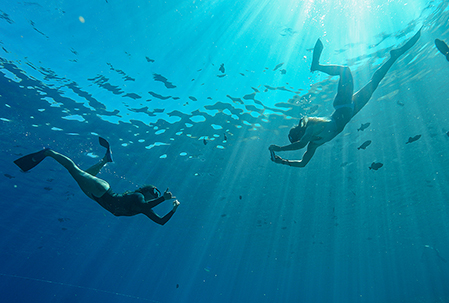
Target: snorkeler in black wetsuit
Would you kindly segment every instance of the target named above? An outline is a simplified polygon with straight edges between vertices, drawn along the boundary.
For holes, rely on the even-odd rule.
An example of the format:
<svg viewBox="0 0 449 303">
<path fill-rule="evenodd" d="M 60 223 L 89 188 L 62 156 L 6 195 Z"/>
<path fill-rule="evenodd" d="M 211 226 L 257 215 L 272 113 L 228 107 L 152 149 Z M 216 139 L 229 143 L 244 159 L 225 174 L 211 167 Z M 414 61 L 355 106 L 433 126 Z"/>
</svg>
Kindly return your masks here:
<svg viewBox="0 0 449 303">
<path fill-rule="evenodd" d="M 104 138 L 99 138 L 100 144 L 108 149 L 105 156 L 96 164 L 85 171 L 81 170 L 71 159 L 50 149 L 44 149 L 38 152 L 24 156 L 14 161 L 23 171 L 27 171 L 33 168 L 48 156 L 51 157 L 67 169 L 78 184 L 83 192 L 90 198 L 97 202 L 104 208 L 116 216 L 133 216 L 141 213 L 145 215 L 150 219 L 158 224 L 163 225 L 172 217 L 180 203 L 177 199 L 173 201 L 173 209 L 163 217 L 158 216 L 152 209 L 152 208 L 166 200 L 175 199 L 171 192 L 167 190 L 161 195 L 158 189 L 151 185 L 144 186 L 132 192 L 127 192 L 123 194 L 117 194 L 112 191 L 108 182 L 96 176 L 105 164 L 112 161 L 111 151 L 108 143 Z"/>
<path fill-rule="evenodd" d="M 322 65 L 319 61 L 323 47 L 322 43 L 319 38 L 314 48 L 311 71 L 320 71 L 332 76 L 340 76 L 337 94 L 333 103 L 334 111 L 330 117 L 305 117 L 299 120 L 299 124 L 291 129 L 288 137 L 291 144 L 285 146 L 271 145 L 269 148 L 271 155 L 271 160 L 278 164 L 283 164 L 296 167 L 305 167 L 313 156 L 317 148 L 323 144 L 331 140 L 339 134 L 350 120 L 366 105 L 375 90 L 395 61 L 417 42 L 421 33 L 421 28 L 414 36 L 401 47 L 390 51 L 390 57 L 374 74 L 368 84 L 355 93 L 353 93 L 353 78 L 349 67 L 334 65 Z M 274 152 L 296 150 L 301 149 L 308 146 L 301 160 L 291 160 L 283 159 Z"/>
</svg>

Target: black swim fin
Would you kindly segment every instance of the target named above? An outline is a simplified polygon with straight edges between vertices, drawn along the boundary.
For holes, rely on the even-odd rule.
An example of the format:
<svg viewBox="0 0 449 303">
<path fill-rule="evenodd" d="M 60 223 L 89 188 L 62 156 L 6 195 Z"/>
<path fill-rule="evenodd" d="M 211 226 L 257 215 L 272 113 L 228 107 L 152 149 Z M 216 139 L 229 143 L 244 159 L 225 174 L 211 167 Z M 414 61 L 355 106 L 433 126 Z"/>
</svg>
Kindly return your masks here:
<svg viewBox="0 0 449 303">
<path fill-rule="evenodd" d="M 313 54 L 313 56 L 311 66 L 311 72 L 312 72 L 316 71 L 319 65 L 319 62 L 324 46 L 320 39 L 318 39 L 314 47 Z"/>
<path fill-rule="evenodd" d="M 24 172 L 25 172 L 33 168 L 41 162 L 46 156 L 45 155 L 45 151 L 48 149 L 43 149 L 43 150 L 24 156 L 14 161 L 15 164 Z"/>
<path fill-rule="evenodd" d="M 112 151 L 111 151 L 109 142 L 105 139 L 101 137 L 99 137 L 99 144 L 107 149 L 106 153 L 105 157 L 106 155 L 107 162 L 113 162 L 112 155 Z"/>
</svg>

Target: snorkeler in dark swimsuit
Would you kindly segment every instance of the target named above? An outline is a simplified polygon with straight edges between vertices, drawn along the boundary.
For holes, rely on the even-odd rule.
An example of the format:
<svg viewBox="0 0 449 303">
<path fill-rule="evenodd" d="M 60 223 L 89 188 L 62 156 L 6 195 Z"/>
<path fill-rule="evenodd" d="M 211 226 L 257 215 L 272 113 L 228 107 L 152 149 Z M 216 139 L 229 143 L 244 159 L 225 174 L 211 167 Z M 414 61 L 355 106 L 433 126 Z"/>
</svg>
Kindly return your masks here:
<svg viewBox="0 0 449 303">
<path fill-rule="evenodd" d="M 276 163 L 281 164 L 298 167 L 305 167 L 313 156 L 317 148 L 323 144 L 331 140 L 339 134 L 350 120 L 366 105 L 377 87 L 395 61 L 417 42 L 421 33 L 421 28 L 414 36 L 401 47 L 390 51 L 390 57 L 373 75 L 369 83 L 357 92 L 353 94 L 354 85 L 351 70 L 347 67 L 335 65 L 321 65 L 319 61 L 323 47 L 322 43 L 319 38 L 314 48 L 311 68 L 311 72 L 320 71 L 332 76 L 340 76 L 337 94 L 333 102 L 334 110 L 330 117 L 304 117 L 299 121 L 299 125 L 292 128 L 289 133 L 288 137 L 291 144 L 284 146 L 271 145 L 269 149 L 271 153 L 271 160 Z M 301 149 L 307 146 L 307 149 L 301 160 L 289 160 L 283 159 L 274 152 L 296 150 Z"/>
<path fill-rule="evenodd" d="M 39 164 L 45 157 L 50 157 L 66 168 L 78 184 L 83 192 L 90 198 L 97 202 L 104 208 L 116 216 L 133 216 L 141 213 L 145 215 L 150 219 L 158 224 L 163 225 L 172 217 L 180 203 L 177 199 L 173 201 L 173 209 L 163 217 L 159 216 L 151 209 L 165 200 L 175 199 L 171 192 L 167 190 L 161 195 L 158 189 L 151 185 L 144 186 L 135 191 L 122 194 L 117 194 L 112 191 L 108 182 L 96 176 L 107 163 L 112 161 L 111 151 L 108 143 L 104 138 L 99 138 L 101 145 L 107 148 L 105 156 L 96 164 L 85 171 L 81 170 L 72 160 L 65 156 L 50 149 L 44 149 L 38 152 L 24 156 L 14 161 L 23 171 L 27 171 Z"/>
</svg>

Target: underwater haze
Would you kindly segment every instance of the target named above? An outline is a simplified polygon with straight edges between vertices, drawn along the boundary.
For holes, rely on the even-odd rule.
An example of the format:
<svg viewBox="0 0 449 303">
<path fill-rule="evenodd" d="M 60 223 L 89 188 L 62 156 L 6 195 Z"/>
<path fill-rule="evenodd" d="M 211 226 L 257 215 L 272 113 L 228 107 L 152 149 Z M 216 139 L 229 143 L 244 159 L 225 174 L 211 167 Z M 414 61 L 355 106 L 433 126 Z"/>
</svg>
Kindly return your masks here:
<svg viewBox="0 0 449 303">
<path fill-rule="evenodd" d="M 1 302 L 183 302 L 432 303 L 449 302 L 449 62 L 435 46 L 435 38 L 449 42 L 449 2 L 444 0 L 314 0 L 228 1 L 224 0 L 122 1 L 113 0 L 77 1 L 22 1 L 0 0 L 0 290 Z M 319 37 L 324 44 L 321 63 L 351 66 L 356 91 L 366 84 L 379 66 L 389 58 L 389 52 L 411 38 L 422 27 L 420 40 L 395 62 L 366 106 L 348 123 L 342 133 L 319 148 L 305 169 L 272 163 L 268 146 L 289 144 L 287 133 L 304 116 L 330 116 L 339 78 L 319 72 L 310 73 L 313 46 Z M 66 170 L 50 158 L 25 174 L 12 161 L 46 147 L 65 154 L 85 170 L 100 160 L 105 151 L 98 143 L 99 135 L 111 143 L 115 163 L 108 163 L 99 175 L 118 193 L 152 183 L 162 191 L 168 188 L 182 204 L 169 222 L 162 227 L 141 214 L 133 217 L 115 217 L 84 194 Z M 301 159 L 304 150 L 279 153 L 284 159 Z M 171 210 L 170 201 L 154 208 L 159 215 Z"/>
</svg>

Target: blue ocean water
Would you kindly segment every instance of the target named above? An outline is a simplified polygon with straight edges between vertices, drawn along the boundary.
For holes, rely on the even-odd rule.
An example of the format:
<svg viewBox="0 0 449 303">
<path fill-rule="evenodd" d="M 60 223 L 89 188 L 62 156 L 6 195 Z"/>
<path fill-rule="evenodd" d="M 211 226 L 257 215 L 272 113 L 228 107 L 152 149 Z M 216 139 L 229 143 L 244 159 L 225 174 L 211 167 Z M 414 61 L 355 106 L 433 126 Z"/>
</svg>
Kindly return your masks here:
<svg viewBox="0 0 449 303">
<path fill-rule="evenodd" d="M 1 0 L 0 5 L 0 179 L 0 292 L 2 302 L 432 302 L 449 302 L 449 179 L 448 60 L 435 48 L 434 39 L 449 41 L 449 3 L 445 1 L 327 1 L 319 0 L 297 1 L 55 1 L 21 2 Z M 325 43 L 321 63 L 349 65 L 352 69 L 356 91 L 368 82 L 376 68 L 389 57 L 389 51 L 414 35 L 423 26 L 420 41 L 395 63 L 369 102 L 334 140 L 320 147 L 308 166 L 300 169 L 271 163 L 268 148 L 271 144 L 286 145 L 288 131 L 303 116 L 330 115 L 338 79 L 318 72 L 310 73 L 311 51 L 318 37 Z M 168 187 L 182 204 L 167 225 L 159 226 L 144 216 L 115 217 L 83 194 L 66 170 L 49 158 L 28 173 L 22 173 L 12 161 L 47 146 L 68 156 L 85 169 L 97 162 L 105 151 L 97 142 L 100 135 L 111 143 L 115 162 L 107 165 L 99 175 L 117 192 L 132 190 L 143 184 L 154 184 L 162 190 Z M 287 159 L 300 159 L 303 151 L 279 153 Z M 161 216 L 172 208 L 168 201 L 155 209 Z M 368 169 L 373 162 L 384 164 L 377 170 Z M 365 149 L 357 149 L 369 139 L 372 143 Z M 420 136 L 417 141 L 407 144 L 410 137 Z"/>
</svg>

